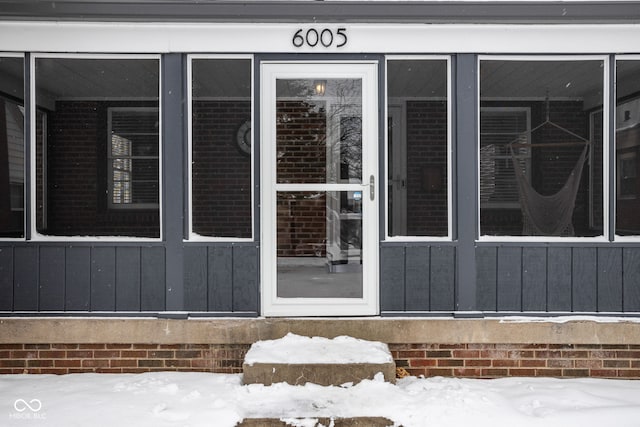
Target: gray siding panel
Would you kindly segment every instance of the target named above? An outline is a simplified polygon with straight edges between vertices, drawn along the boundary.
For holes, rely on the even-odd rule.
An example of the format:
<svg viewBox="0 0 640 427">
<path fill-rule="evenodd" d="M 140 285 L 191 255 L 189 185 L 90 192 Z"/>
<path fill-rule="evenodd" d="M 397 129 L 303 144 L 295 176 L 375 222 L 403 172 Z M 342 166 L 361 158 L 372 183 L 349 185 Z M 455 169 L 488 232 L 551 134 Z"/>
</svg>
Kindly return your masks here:
<svg viewBox="0 0 640 427">
<path fill-rule="evenodd" d="M 136 247 L 118 247 L 116 250 L 116 310 L 121 311 L 140 311 L 140 263 L 141 261 L 140 248 Z"/>
<path fill-rule="evenodd" d="M 547 279 L 547 252 L 546 248 L 532 247 L 524 247 L 522 254 L 522 302 L 524 311 L 545 311 L 547 303 L 546 285 Z"/>
<path fill-rule="evenodd" d="M 233 311 L 254 312 L 259 312 L 259 303 L 258 299 L 259 291 L 258 287 L 259 281 L 259 275 L 258 262 L 259 252 L 257 247 L 253 246 L 239 246 L 233 246 Z"/>
<path fill-rule="evenodd" d="M 405 308 L 404 293 L 405 287 L 405 248 L 400 246 L 380 247 L 380 297 L 381 311 L 403 311 Z"/>
<path fill-rule="evenodd" d="M 456 309 L 455 304 L 455 248 L 451 246 L 433 246 L 431 249 L 431 309 L 434 311 L 452 311 Z"/>
<path fill-rule="evenodd" d="M 597 252 L 596 248 L 574 248 L 572 260 L 572 300 L 573 302 L 572 311 L 585 312 L 589 311 L 593 312 L 597 311 Z"/>
<path fill-rule="evenodd" d="M 548 308 L 549 311 L 571 311 L 572 305 L 571 275 L 572 271 L 572 252 L 571 248 L 566 248 L 550 247 L 548 250 L 548 278 L 547 276 Z"/>
<path fill-rule="evenodd" d="M 40 293 L 39 300 L 39 310 L 46 311 L 64 311 L 65 287 L 65 247 L 40 247 L 40 284 L 39 289 Z"/>
<path fill-rule="evenodd" d="M 91 311 L 111 311 L 115 310 L 115 248 L 111 247 L 95 247 L 91 249 Z"/>
<path fill-rule="evenodd" d="M 33 246 L 28 247 L 16 247 L 14 250 L 15 263 L 14 264 L 14 310 L 19 311 L 38 311 L 38 267 L 37 248 Z"/>
<path fill-rule="evenodd" d="M 514 247 L 499 247 L 498 252 L 497 291 L 497 307 L 498 311 L 520 311 L 522 308 L 522 248 Z"/>
<path fill-rule="evenodd" d="M 623 307 L 624 311 L 640 311 L 640 248 L 623 248 L 623 292 L 624 296 Z"/>
<path fill-rule="evenodd" d="M 185 310 L 190 311 L 207 311 L 207 247 L 201 246 L 184 247 L 184 291 L 185 293 L 184 298 Z"/>
<path fill-rule="evenodd" d="M 65 310 L 74 311 L 88 311 L 90 307 L 91 271 L 91 251 L 89 247 L 70 247 L 66 249 L 65 270 Z"/>
<path fill-rule="evenodd" d="M 11 311 L 13 308 L 13 289 L 14 285 L 13 252 L 13 247 L 0 247 L 0 311 Z"/>
<path fill-rule="evenodd" d="M 622 253 L 622 248 L 598 248 L 597 272 L 598 292 L 598 311 L 622 311 L 623 306 Z"/>
<path fill-rule="evenodd" d="M 477 299 L 478 309 L 482 311 L 497 311 L 497 300 L 496 296 L 497 290 L 497 248 L 488 246 L 486 247 L 478 247 L 476 250 L 477 288 Z"/>
<path fill-rule="evenodd" d="M 233 274 L 233 248 L 230 246 L 217 246 L 209 248 L 208 259 L 208 275 L 207 279 L 208 293 L 209 298 L 208 303 L 208 310 L 215 311 L 229 312 L 233 310 L 233 291 L 234 287 Z"/>
<path fill-rule="evenodd" d="M 405 309 L 409 311 L 428 311 L 430 307 L 430 248 L 427 246 L 408 246 L 405 253 L 406 259 L 406 276 L 405 297 L 406 305 Z"/>
<path fill-rule="evenodd" d="M 164 247 L 144 247 L 141 251 L 141 311 L 165 311 L 165 251 Z"/>
</svg>

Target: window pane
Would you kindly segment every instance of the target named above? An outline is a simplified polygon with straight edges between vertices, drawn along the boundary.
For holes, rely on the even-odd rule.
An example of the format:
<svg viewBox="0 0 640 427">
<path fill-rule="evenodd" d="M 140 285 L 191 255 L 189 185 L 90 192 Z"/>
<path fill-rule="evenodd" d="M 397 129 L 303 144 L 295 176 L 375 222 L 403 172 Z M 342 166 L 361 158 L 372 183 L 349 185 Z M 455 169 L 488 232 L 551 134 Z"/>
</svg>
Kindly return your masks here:
<svg viewBox="0 0 640 427">
<path fill-rule="evenodd" d="M 155 59 L 36 58 L 36 100 L 38 108 L 44 111 L 42 123 L 37 123 L 36 166 L 37 229 L 41 234 L 64 236 L 127 236 L 156 238 L 160 236 L 159 215 L 159 61 Z"/>
<path fill-rule="evenodd" d="M 616 150 L 616 235 L 640 235 L 640 181 L 638 177 L 640 142 L 640 61 L 617 61 L 617 69 L 616 140 L 615 144 Z"/>
<path fill-rule="evenodd" d="M 192 199 L 191 204 L 192 232 L 202 236 L 252 238 L 251 137 L 251 61 L 246 59 L 199 59 L 192 62 Z"/>
<path fill-rule="evenodd" d="M 24 237 L 24 120 L 23 95 L 24 91 L 23 80 L 23 58 L 0 58 L 0 237 L 17 238 Z"/>
<path fill-rule="evenodd" d="M 448 195 L 448 133 L 447 62 L 443 60 L 394 60 L 388 62 L 388 184 L 388 228 L 390 236 L 447 236 L 449 228 Z"/>
<path fill-rule="evenodd" d="M 480 67 L 480 140 L 479 157 L 480 179 L 480 235 L 578 236 L 602 236 L 603 220 L 602 147 L 603 143 L 602 120 L 604 62 L 599 60 L 565 61 L 541 60 L 484 60 Z"/>
</svg>

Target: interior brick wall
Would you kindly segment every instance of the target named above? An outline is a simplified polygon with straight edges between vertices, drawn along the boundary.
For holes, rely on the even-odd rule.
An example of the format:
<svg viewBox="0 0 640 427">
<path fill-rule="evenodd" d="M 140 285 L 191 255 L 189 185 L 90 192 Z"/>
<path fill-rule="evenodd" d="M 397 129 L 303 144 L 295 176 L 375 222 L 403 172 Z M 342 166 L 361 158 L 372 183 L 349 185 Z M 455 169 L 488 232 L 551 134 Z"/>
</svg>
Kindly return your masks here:
<svg viewBox="0 0 640 427">
<path fill-rule="evenodd" d="M 251 101 L 227 101 L 223 100 L 213 101 L 199 100 L 193 103 L 192 160 L 192 186 L 193 198 L 192 203 L 193 231 L 203 236 L 250 238 L 252 234 L 252 212 L 251 157 L 240 152 L 236 144 L 236 134 L 240 126 L 251 117 Z"/>
<path fill-rule="evenodd" d="M 46 164 L 37 163 L 37 179 L 40 184 L 46 175 L 46 209 L 47 215 L 45 228 L 43 219 L 39 221 L 39 230 L 45 234 L 62 235 L 128 235 L 144 237 L 159 237 L 159 209 L 145 210 L 108 210 L 107 189 L 107 104 L 93 101 L 57 101 L 56 110 L 48 112 Z M 141 104 L 128 103 L 120 106 L 133 106 Z"/>
<path fill-rule="evenodd" d="M 447 236 L 448 231 L 447 166 L 447 106 L 446 101 L 408 101 L 406 106 L 407 124 L 407 235 Z"/>
<path fill-rule="evenodd" d="M 326 136 L 327 118 L 325 108 L 321 103 L 313 104 L 294 100 L 292 101 L 278 101 L 277 108 L 277 179 L 278 183 L 325 183 L 327 178 L 327 157 Z M 325 248 L 322 244 L 327 237 L 326 226 L 326 196 L 322 194 L 318 195 L 308 192 L 291 192 L 280 194 L 278 200 L 277 215 L 277 255 L 282 257 L 303 256 L 325 256 Z"/>
<path fill-rule="evenodd" d="M 413 375 L 478 378 L 518 377 L 588 377 L 630 379 L 640 379 L 640 345 L 591 345 L 523 344 L 407 344 L 390 344 L 390 350 L 398 367 L 404 369 Z M 250 346 L 243 344 L 177 344 L 171 345 L 149 344 L 0 344 L 0 374 L 61 374 L 91 372 L 106 373 L 138 373 L 154 371 L 191 371 L 225 373 L 241 373 L 243 360 Z"/>
</svg>

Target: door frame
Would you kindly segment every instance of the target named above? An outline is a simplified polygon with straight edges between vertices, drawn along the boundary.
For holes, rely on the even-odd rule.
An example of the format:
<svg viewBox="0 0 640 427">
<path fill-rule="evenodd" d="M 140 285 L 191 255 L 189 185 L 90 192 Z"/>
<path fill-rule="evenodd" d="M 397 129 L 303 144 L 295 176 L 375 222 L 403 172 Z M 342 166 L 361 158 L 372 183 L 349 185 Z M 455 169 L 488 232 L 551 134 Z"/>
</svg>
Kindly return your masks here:
<svg viewBox="0 0 640 427">
<path fill-rule="evenodd" d="M 260 180 L 261 184 L 260 201 L 260 234 L 261 313 L 265 316 L 364 316 L 379 314 L 379 199 L 380 195 L 379 152 L 379 95 L 379 60 L 321 60 L 305 61 L 284 60 L 265 60 L 259 63 L 260 83 L 260 110 L 259 115 L 261 148 L 260 153 Z M 353 184 L 304 184 L 304 190 L 295 187 L 299 184 L 276 184 L 275 158 L 276 116 L 275 100 L 276 96 L 276 78 L 308 79 L 357 78 L 362 79 L 362 182 L 363 203 L 362 242 L 363 272 L 362 278 L 363 298 L 282 298 L 277 296 L 277 262 L 276 191 L 335 191 L 352 190 Z M 370 176 L 374 176 L 373 199 L 369 196 L 371 189 L 369 185 Z"/>
</svg>

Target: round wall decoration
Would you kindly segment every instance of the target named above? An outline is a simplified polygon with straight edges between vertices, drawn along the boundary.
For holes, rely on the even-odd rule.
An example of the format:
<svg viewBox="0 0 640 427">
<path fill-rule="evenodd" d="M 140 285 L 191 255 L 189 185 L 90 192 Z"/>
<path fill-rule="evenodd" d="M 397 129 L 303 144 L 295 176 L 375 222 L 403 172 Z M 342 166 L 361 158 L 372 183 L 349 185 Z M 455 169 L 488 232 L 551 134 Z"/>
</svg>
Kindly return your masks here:
<svg viewBox="0 0 640 427">
<path fill-rule="evenodd" d="M 237 130 L 235 134 L 235 143 L 240 152 L 245 155 L 249 156 L 251 153 L 251 120 L 247 119 L 241 123 Z"/>
</svg>

